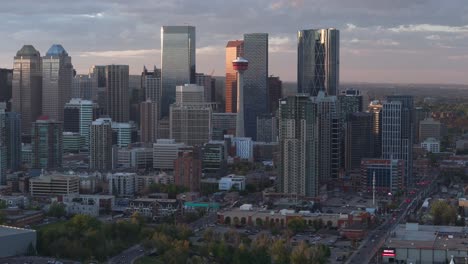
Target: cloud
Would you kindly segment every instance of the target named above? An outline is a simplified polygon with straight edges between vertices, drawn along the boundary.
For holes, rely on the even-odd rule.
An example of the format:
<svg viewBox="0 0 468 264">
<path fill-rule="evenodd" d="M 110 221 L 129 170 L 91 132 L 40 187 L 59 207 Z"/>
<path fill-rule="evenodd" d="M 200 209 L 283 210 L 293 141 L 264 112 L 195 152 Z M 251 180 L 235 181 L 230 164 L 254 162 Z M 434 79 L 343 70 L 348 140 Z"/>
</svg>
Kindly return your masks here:
<svg viewBox="0 0 468 264">
<path fill-rule="evenodd" d="M 142 49 L 140 50 L 120 50 L 104 51 L 100 51 L 82 52 L 77 55 L 80 57 L 95 57 L 116 58 L 138 58 L 155 55 L 159 55 L 161 50 L 157 49 Z"/>
<path fill-rule="evenodd" d="M 395 27 L 389 28 L 390 31 L 398 33 L 415 32 L 431 32 L 452 33 L 467 33 L 468 31 L 468 25 L 460 26 L 435 25 L 429 24 L 411 24 L 409 25 L 402 25 Z"/>
<path fill-rule="evenodd" d="M 442 38 L 438 35 L 431 35 L 424 37 L 428 40 L 439 40 Z"/>
</svg>

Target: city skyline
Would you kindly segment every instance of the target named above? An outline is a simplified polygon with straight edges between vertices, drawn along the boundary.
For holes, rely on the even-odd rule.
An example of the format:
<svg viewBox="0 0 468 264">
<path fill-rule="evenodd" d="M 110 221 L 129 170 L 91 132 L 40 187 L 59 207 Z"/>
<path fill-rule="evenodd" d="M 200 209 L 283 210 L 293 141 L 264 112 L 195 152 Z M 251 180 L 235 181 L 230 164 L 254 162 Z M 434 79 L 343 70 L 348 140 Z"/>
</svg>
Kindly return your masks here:
<svg viewBox="0 0 468 264">
<path fill-rule="evenodd" d="M 158 28 L 164 25 L 189 25 L 197 27 L 197 72 L 211 73 L 214 69 L 216 76 L 224 76 L 224 47 L 228 40 L 241 39 L 244 33 L 261 32 L 269 33 L 270 66 L 269 73 L 281 76 L 283 81 L 296 82 L 297 40 L 295 36 L 298 30 L 314 28 L 333 27 L 339 29 L 341 34 L 341 61 L 340 79 L 344 82 L 449 83 L 468 84 L 468 77 L 463 73 L 468 64 L 464 42 L 468 36 L 468 21 L 461 0 L 453 0 L 441 3 L 430 1 L 426 3 L 399 1 L 390 2 L 382 1 L 354 0 L 344 3 L 337 1 L 311 1 L 251 1 L 231 3 L 206 1 L 202 3 L 163 1 L 150 1 L 138 4 L 85 1 L 71 4 L 52 1 L 31 5 L 20 5 L 16 3 L 4 3 L 6 12 L 0 11 L 7 22 L 0 26 L 0 30 L 10 41 L 0 44 L 0 67 L 11 68 L 13 54 L 24 44 L 33 44 L 42 54 L 52 43 L 60 43 L 67 48 L 79 73 L 86 73 L 90 65 L 121 64 L 130 64 L 130 74 L 138 74 L 144 65 L 151 68 L 154 64 L 160 67 L 160 38 Z M 244 12 L 231 12 L 244 6 Z M 55 2 L 53 12 L 50 7 L 51 2 Z"/>
</svg>

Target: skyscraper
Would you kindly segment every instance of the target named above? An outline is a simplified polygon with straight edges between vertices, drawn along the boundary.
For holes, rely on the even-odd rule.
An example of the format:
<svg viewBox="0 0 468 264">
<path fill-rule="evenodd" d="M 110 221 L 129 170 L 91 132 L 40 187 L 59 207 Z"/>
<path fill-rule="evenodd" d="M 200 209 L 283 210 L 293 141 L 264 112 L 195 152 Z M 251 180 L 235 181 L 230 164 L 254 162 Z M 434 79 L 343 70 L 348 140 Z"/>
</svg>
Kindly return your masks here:
<svg viewBox="0 0 468 264">
<path fill-rule="evenodd" d="M 205 87 L 194 84 L 184 84 L 186 85 L 181 85 L 176 87 L 175 102 L 177 104 L 194 104 L 205 103 L 205 99 L 204 88 Z"/>
<path fill-rule="evenodd" d="M 171 104 L 170 111 L 170 138 L 175 140 L 178 143 L 184 143 L 190 146 L 203 145 L 211 140 L 212 129 L 211 120 L 212 110 L 210 104 L 176 104 Z"/>
<path fill-rule="evenodd" d="M 353 171 L 358 172 L 361 165 L 361 159 L 374 157 L 373 118 L 373 114 L 371 113 L 356 112 L 349 115 L 346 127 L 345 150 L 345 168 L 347 172 Z"/>
<path fill-rule="evenodd" d="M 79 74 L 75 76 L 74 76 L 73 80 L 71 98 L 80 98 L 86 100 L 91 100 L 95 102 L 99 101 L 98 100 L 98 89 L 97 78 L 95 75 L 91 74 Z"/>
<path fill-rule="evenodd" d="M 161 29 L 161 49 L 162 53 L 161 60 L 161 80 L 162 86 L 161 109 L 161 116 L 164 117 L 169 115 L 169 107 L 175 100 L 175 92 L 176 86 L 192 83 L 195 83 L 196 63 L 196 58 L 195 54 L 196 46 L 196 42 L 195 27 L 191 26 L 163 26 Z"/>
<path fill-rule="evenodd" d="M 190 147 L 185 149 L 180 149 L 177 157 L 174 162 L 174 181 L 176 185 L 183 186 L 187 188 L 191 192 L 198 192 L 200 188 L 200 181 L 202 173 L 202 162 L 199 156 L 200 154 Z"/>
<path fill-rule="evenodd" d="M 32 144 L 32 168 L 51 169 L 61 168 L 62 164 L 63 149 L 62 144 L 63 143 L 62 138 L 62 123 L 48 118 L 47 116 L 42 116 L 37 121 L 32 124 L 31 140 Z"/>
<path fill-rule="evenodd" d="M 244 111 L 245 133 L 246 137 L 251 137 L 254 141 L 256 138 L 256 124 L 257 116 L 268 112 L 268 33 L 252 33 L 244 35 L 244 58 L 249 61 L 249 69 L 244 72 Z"/>
<path fill-rule="evenodd" d="M 233 69 L 232 61 L 239 57 L 244 57 L 244 40 L 236 40 L 234 41 L 228 41 L 226 48 L 226 66 L 225 89 L 225 107 L 227 113 L 237 113 L 237 72 Z"/>
<path fill-rule="evenodd" d="M 21 119 L 19 114 L 14 112 L 0 112 L 0 120 L 4 120 L 4 134 L 2 135 L 4 146 L 6 146 L 6 168 L 14 171 L 19 169 L 21 162 Z"/>
<path fill-rule="evenodd" d="M 412 96 L 396 95 L 392 96 L 388 96 L 387 101 L 383 103 L 382 114 L 382 158 L 387 159 L 400 159 L 405 161 L 405 175 L 406 179 L 405 186 L 412 186 L 413 182 L 412 168 L 413 164 L 412 151 L 414 133 L 413 132 L 413 113 L 414 105 Z"/>
<path fill-rule="evenodd" d="M 215 102 L 215 87 L 212 76 L 210 75 L 206 75 L 202 73 L 196 73 L 196 84 L 204 87 L 205 102 Z"/>
<path fill-rule="evenodd" d="M 317 142 L 318 130 L 317 123 L 316 108 L 307 94 L 299 94 L 282 99 L 279 105 L 279 133 L 280 155 L 279 171 L 280 179 L 279 183 L 280 191 L 284 193 L 302 195 L 309 197 L 316 197 L 318 194 L 319 178 L 318 162 L 318 146 Z"/>
<path fill-rule="evenodd" d="M 339 30 L 331 28 L 329 29 L 320 29 L 300 30 L 298 33 L 298 65 L 297 69 L 298 79 L 298 92 L 303 93 L 308 93 L 312 96 L 316 96 L 319 91 L 323 91 L 328 95 L 337 95 L 339 83 Z"/>
<path fill-rule="evenodd" d="M 352 89 L 348 89 L 343 91 L 342 91 L 340 95 L 337 96 L 339 106 L 340 114 L 340 123 L 344 125 L 348 120 L 350 116 L 352 113 L 361 112 L 362 110 L 363 104 L 363 100 L 362 95 L 361 95 L 359 90 Z"/>
<path fill-rule="evenodd" d="M 93 121 L 90 127 L 90 160 L 89 165 L 90 169 L 94 170 L 107 171 L 112 169 L 112 123 L 111 119 L 107 118 L 100 118 L 94 121 Z"/>
<path fill-rule="evenodd" d="M 53 44 L 42 59 L 42 71 L 43 69 L 42 77 L 42 114 L 47 116 L 52 119 L 59 121 L 63 121 L 63 112 L 64 106 L 71 98 L 73 75 L 73 67 L 71 62 L 71 58 L 65 50 L 60 44 Z"/>
<path fill-rule="evenodd" d="M 13 69 L 4 69 L 0 68 L 0 102 L 7 102 L 7 110 L 8 112 L 11 108 L 12 89 Z"/>
<path fill-rule="evenodd" d="M 268 85 L 269 105 L 269 112 L 273 114 L 274 116 L 279 106 L 279 101 L 282 97 L 282 82 L 279 77 L 271 76 L 269 77 L 268 78 Z"/>
<path fill-rule="evenodd" d="M 374 158 L 381 158 L 382 154 L 382 105 L 379 100 L 374 100 L 369 104 L 368 111 L 369 112 L 373 114 L 373 125 L 372 132 L 373 130 L 374 148 Z"/>
<path fill-rule="evenodd" d="M 158 126 L 158 120 L 159 122 L 158 115 L 159 117 L 158 110 L 159 108 L 157 103 L 152 101 L 148 98 L 145 102 L 140 103 L 140 111 L 141 123 L 140 121 L 141 142 L 152 143 L 156 142 L 157 138 Z"/>
<path fill-rule="evenodd" d="M 96 80 L 97 84 L 97 91 L 96 93 L 97 99 L 96 99 L 100 109 L 103 114 L 109 114 L 105 111 L 107 111 L 107 101 L 106 74 L 105 67 L 107 66 L 97 65 L 93 65 L 89 70 L 89 74 Z"/>
<path fill-rule="evenodd" d="M 130 109 L 129 104 L 129 65 L 108 65 L 105 67 L 106 81 L 107 110 L 107 114 L 111 117 L 114 122 L 128 122 L 129 120 Z"/>
<path fill-rule="evenodd" d="M 35 121 L 41 114 L 42 108 L 42 62 L 39 51 L 38 51 L 31 45 L 24 45 L 17 53 L 14 59 L 14 63 L 12 87 L 12 111 L 21 114 L 21 124 L 22 134 L 29 135 L 31 131 L 31 123 Z"/>
<path fill-rule="evenodd" d="M 65 105 L 64 110 L 64 132 L 72 132 L 79 133 L 83 139 L 86 147 L 90 146 L 89 145 L 89 132 L 90 126 L 92 122 L 97 116 L 97 104 L 96 104 L 89 100 L 85 100 L 77 98 L 73 98 Z"/>
</svg>

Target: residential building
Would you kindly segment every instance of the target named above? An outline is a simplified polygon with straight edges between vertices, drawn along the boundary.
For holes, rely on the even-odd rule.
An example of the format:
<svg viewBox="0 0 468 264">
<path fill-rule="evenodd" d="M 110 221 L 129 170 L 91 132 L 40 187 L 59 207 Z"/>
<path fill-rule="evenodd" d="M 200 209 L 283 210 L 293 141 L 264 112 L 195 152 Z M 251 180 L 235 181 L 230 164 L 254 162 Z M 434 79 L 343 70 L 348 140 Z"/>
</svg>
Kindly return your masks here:
<svg viewBox="0 0 468 264">
<path fill-rule="evenodd" d="M 226 146 L 224 141 L 211 141 L 205 144 L 202 149 L 202 169 L 203 173 L 208 174 L 212 174 L 221 175 L 225 171 L 226 167 L 227 153 Z"/>
<path fill-rule="evenodd" d="M 228 41 L 226 48 L 226 61 L 225 92 L 225 99 L 226 97 L 225 107 L 226 113 L 237 113 L 237 71 L 233 67 L 232 61 L 239 57 L 244 57 L 244 40 L 236 40 L 234 41 Z"/>
<path fill-rule="evenodd" d="M 64 119 L 63 112 L 65 104 L 71 99 L 73 72 L 73 66 L 71 62 L 71 58 L 65 50 L 60 44 L 54 44 L 49 49 L 46 54 L 42 59 L 42 115 L 46 115 L 50 118 L 59 121 L 63 121 Z"/>
<path fill-rule="evenodd" d="M 153 145 L 153 168 L 160 170 L 173 170 L 174 166 L 174 161 L 177 157 L 180 148 L 186 147 L 184 143 L 178 143 L 173 139 L 158 139 Z"/>
<path fill-rule="evenodd" d="M 113 138 L 113 144 L 114 144 L 121 148 L 126 147 L 130 144 L 134 142 L 136 142 L 136 135 L 137 133 L 135 125 L 133 122 L 126 123 L 112 122 Z"/>
<path fill-rule="evenodd" d="M 152 145 L 150 146 L 130 146 L 126 148 L 119 148 L 117 151 L 117 164 L 116 168 L 127 168 L 140 170 L 141 169 L 153 169 L 153 149 Z"/>
<path fill-rule="evenodd" d="M 13 112 L 3 112 L 5 113 L 0 113 L 0 115 L 4 115 L 5 125 L 5 133 L 4 142 L 6 147 L 6 151 L 7 163 L 6 165 L 8 169 L 14 171 L 18 170 L 21 164 L 21 118 L 20 114 Z"/>
<path fill-rule="evenodd" d="M 115 196 L 111 195 L 93 195 L 75 194 L 70 195 L 63 195 L 62 200 L 68 215 L 82 214 L 87 215 L 94 217 L 98 217 L 100 214 L 100 212 L 111 212 L 113 208 L 115 201 Z"/>
<path fill-rule="evenodd" d="M 251 138 L 245 137 L 233 137 L 232 142 L 234 144 L 236 152 L 236 156 L 240 158 L 241 159 L 246 160 L 250 162 L 253 162 L 253 141 Z"/>
<path fill-rule="evenodd" d="M 327 29 L 318 29 L 300 30 L 298 33 L 298 61 L 297 59 L 298 89 L 298 93 L 307 93 L 313 96 L 317 96 L 319 91 L 324 91 L 326 95 L 332 96 L 337 95 L 339 84 L 339 51 L 340 41 L 339 30 L 332 28 Z"/>
<path fill-rule="evenodd" d="M 99 118 L 91 123 L 90 130 L 90 152 L 90 160 L 89 165 L 90 169 L 94 170 L 107 171 L 112 169 L 112 141 L 112 122 L 110 118 Z"/>
<path fill-rule="evenodd" d="M 169 116 L 169 106 L 175 102 L 176 86 L 192 83 L 195 83 L 196 63 L 196 57 L 195 53 L 196 47 L 196 40 L 195 27 L 191 26 L 163 26 L 161 29 L 161 68 L 161 86 L 162 90 L 161 105 L 161 116 L 164 117 Z"/>
<path fill-rule="evenodd" d="M 421 142 L 421 147 L 427 151 L 433 153 L 439 153 L 440 151 L 440 141 L 434 138 L 426 138 L 425 140 Z"/>
<path fill-rule="evenodd" d="M 278 124 L 277 117 L 271 114 L 265 114 L 257 116 L 257 142 L 277 142 L 278 132 Z M 278 103 L 279 105 L 279 100 Z"/>
<path fill-rule="evenodd" d="M 195 149 L 189 148 L 191 149 L 180 149 L 177 157 L 174 162 L 174 181 L 176 185 L 183 186 L 190 192 L 198 192 L 200 189 L 200 181 L 202 174 L 202 162 L 199 156 Z"/>
<path fill-rule="evenodd" d="M 157 131 L 158 133 L 159 110 L 158 112 L 159 107 L 158 103 L 148 98 L 145 102 L 140 103 L 140 116 L 141 120 L 140 125 L 140 142 L 151 143 L 155 143 L 158 137 Z"/>
<path fill-rule="evenodd" d="M 63 140 L 62 138 L 63 134 L 62 122 L 55 121 L 50 119 L 46 116 L 42 116 L 37 121 L 32 124 L 31 138 L 32 146 L 32 168 L 53 169 L 61 168 L 62 164 L 63 148 Z"/>
<path fill-rule="evenodd" d="M 105 65 L 106 87 L 106 112 L 114 122 L 128 122 L 129 120 L 130 109 L 129 102 L 129 65 Z"/>
<path fill-rule="evenodd" d="M 111 173 L 113 174 L 108 174 L 109 188 L 109 194 L 119 197 L 131 197 L 135 194 L 136 188 L 136 173 Z"/>
<path fill-rule="evenodd" d="M 368 111 L 369 112 L 373 115 L 373 126 L 372 130 L 374 142 L 374 158 L 380 158 L 382 154 L 382 105 L 379 100 L 374 100 L 369 104 Z"/>
<path fill-rule="evenodd" d="M 93 120 L 97 119 L 98 113 L 98 105 L 92 101 L 78 98 L 72 98 L 69 102 L 65 104 L 64 111 L 64 132 L 70 132 L 79 133 L 82 138 L 84 142 L 84 147 L 87 149 L 89 146 L 90 126 Z"/>
<path fill-rule="evenodd" d="M 66 153 L 78 153 L 82 150 L 85 145 L 84 139 L 79 133 L 71 132 L 63 132 L 62 138 L 63 144 L 63 152 Z"/>
<path fill-rule="evenodd" d="M 14 59 L 14 64 L 12 86 L 12 111 L 21 114 L 21 124 L 22 134 L 26 135 L 30 135 L 31 129 L 31 124 L 41 115 L 42 109 L 42 59 L 39 52 L 31 45 L 24 45 L 17 53 Z"/>
</svg>

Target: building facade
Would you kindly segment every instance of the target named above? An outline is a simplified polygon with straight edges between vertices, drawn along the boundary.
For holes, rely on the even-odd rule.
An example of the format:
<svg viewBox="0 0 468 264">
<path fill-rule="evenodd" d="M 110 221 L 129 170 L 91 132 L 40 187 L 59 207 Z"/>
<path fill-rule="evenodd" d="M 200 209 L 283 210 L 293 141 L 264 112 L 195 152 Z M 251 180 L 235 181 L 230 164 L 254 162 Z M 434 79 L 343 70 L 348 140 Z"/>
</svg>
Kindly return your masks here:
<svg viewBox="0 0 468 264">
<path fill-rule="evenodd" d="M 269 106 L 269 112 L 274 115 L 275 115 L 276 112 L 279 106 L 279 100 L 283 97 L 282 88 L 282 82 L 279 77 L 273 76 L 272 75 L 268 77 L 268 86 Z"/>
<path fill-rule="evenodd" d="M 211 123 L 212 107 L 208 104 L 174 104 L 170 106 L 170 138 L 175 139 L 176 142 L 185 144 L 191 146 L 202 145 L 210 141 L 212 133 L 211 130 L 212 126 Z"/>
<path fill-rule="evenodd" d="M 226 65 L 225 88 L 225 107 L 226 113 L 237 113 L 237 71 L 233 69 L 232 61 L 239 57 L 244 57 L 244 40 L 236 40 L 234 41 L 228 41 L 226 48 L 225 61 Z"/>
<path fill-rule="evenodd" d="M 90 169 L 95 170 L 104 171 L 108 171 L 112 169 L 112 129 L 112 123 L 111 119 L 107 118 L 99 118 L 91 123 L 90 130 L 90 141 L 89 146 L 90 158 L 89 165 Z"/>
<path fill-rule="evenodd" d="M 106 87 L 106 113 L 111 117 L 114 122 L 128 122 L 130 113 L 129 90 L 129 65 L 105 65 Z"/>
<path fill-rule="evenodd" d="M 200 181 L 202 174 L 202 162 L 197 152 L 196 154 L 193 149 L 183 149 L 179 151 L 178 156 L 174 162 L 174 180 L 175 184 L 186 187 L 188 191 L 193 192 L 198 192 L 200 189 Z"/>
<path fill-rule="evenodd" d="M 62 164 L 63 148 L 62 131 L 63 133 L 62 123 L 48 118 L 44 116 L 40 118 L 32 124 L 31 138 L 32 148 L 32 168 L 51 169 L 61 168 Z"/>
<path fill-rule="evenodd" d="M 389 193 L 395 194 L 405 188 L 405 165 L 403 160 L 391 159 L 362 159 L 361 164 L 361 181 L 362 191 L 369 193 L 373 192 L 373 187 L 374 173 L 375 175 L 375 189 L 378 195 L 387 197 Z"/>
<path fill-rule="evenodd" d="M 157 131 L 158 133 L 159 110 L 158 112 L 159 107 L 158 103 L 149 98 L 144 102 L 140 103 L 140 120 L 141 118 L 140 125 L 140 142 L 151 143 L 155 143 L 158 137 Z"/>
<path fill-rule="evenodd" d="M 88 148 L 89 144 L 89 131 L 92 121 L 96 119 L 98 115 L 98 105 L 92 102 L 94 101 L 77 98 L 73 98 L 65 105 L 64 110 L 64 132 L 70 132 L 79 133 L 83 138 L 85 147 Z"/>
<path fill-rule="evenodd" d="M 366 158 L 370 158 L 374 157 L 374 141 L 372 127 L 373 129 L 373 115 L 370 113 L 357 112 L 350 115 L 347 122 L 346 126 L 345 153 L 345 168 L 347 172 L 355 171 L 359 171 L 361 164 L 361 159 Z"/>
<path fill-rule="evenodd" d="M 156 143 L 154 143 L 153 148 L 153 168 L 160 170 L 173 170 L 174 166 L 174 161 L 177 157 L 180 148 L 186 147 L 183 143 L 178 143 L 173 139 L 158 139 Z"/>
</svg>

